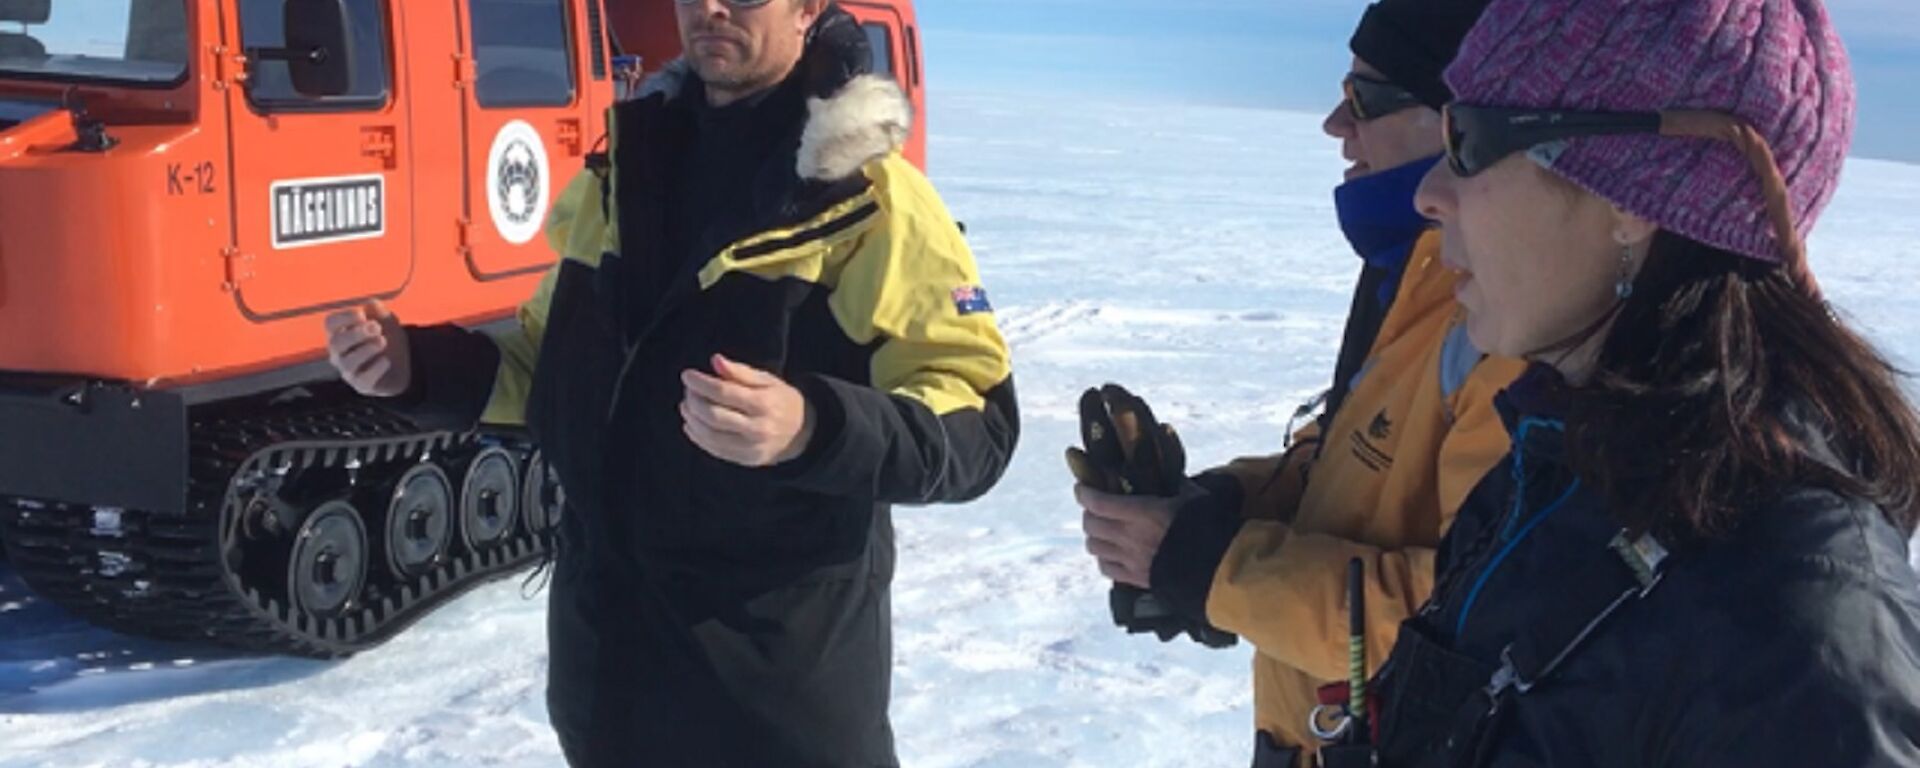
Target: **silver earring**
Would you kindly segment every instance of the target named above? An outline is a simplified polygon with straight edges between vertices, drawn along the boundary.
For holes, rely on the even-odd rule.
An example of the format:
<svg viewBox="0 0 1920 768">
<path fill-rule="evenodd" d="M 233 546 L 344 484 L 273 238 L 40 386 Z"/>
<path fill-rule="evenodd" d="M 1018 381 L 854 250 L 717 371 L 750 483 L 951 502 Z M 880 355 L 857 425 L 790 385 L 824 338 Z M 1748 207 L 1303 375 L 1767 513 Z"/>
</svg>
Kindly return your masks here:
<svg viewBox="0 0 1920 768">
<path fill-rule="evenodd" d="M 1633 292 L 1632 255 L 1632 246 L 1622 244 L 1621 255 L 1620 275 L 1616 285 L 1616 294 L 1619 299 L 1624 301 L 1632 296 Z"/>
</svg>

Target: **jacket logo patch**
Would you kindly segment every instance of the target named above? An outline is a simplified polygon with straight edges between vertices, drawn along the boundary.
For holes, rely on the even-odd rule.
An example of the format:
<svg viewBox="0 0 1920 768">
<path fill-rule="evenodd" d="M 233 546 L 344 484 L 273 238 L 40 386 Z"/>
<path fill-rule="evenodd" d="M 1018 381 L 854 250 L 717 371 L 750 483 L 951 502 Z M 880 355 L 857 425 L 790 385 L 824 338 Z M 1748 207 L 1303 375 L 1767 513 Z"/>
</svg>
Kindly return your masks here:
<svg viewBox="0 0 1920 768">
<path fill-rule="evenodd" d="M 1372 421 L 1368 429 L 1368 435 L 1377 440 L 1385 440 L 1391 435 L 1392 423 L 1388 418 L 1386 410 L 1383 409 Z"/>
<path fill-rule="evenodd" d="M 951 296 L 958 313 L 963 316 L 992 311 L 986 291 L 978 286 L 963 286 L 952 290 Z"/>
<path fill-rule="evenodd" d="M 1392 435 L 1393 424 L 1388 417 L 1387 411 L 1384 409 L 1373 418 L 1364 431 L 1356 429 L 1351 433 L 1352 452 L 1355 458 L 1370 469 L 1380 473 L 1392 469 L 1393 457 L 1382 445 L 1388 445 Z"/>
</svg>

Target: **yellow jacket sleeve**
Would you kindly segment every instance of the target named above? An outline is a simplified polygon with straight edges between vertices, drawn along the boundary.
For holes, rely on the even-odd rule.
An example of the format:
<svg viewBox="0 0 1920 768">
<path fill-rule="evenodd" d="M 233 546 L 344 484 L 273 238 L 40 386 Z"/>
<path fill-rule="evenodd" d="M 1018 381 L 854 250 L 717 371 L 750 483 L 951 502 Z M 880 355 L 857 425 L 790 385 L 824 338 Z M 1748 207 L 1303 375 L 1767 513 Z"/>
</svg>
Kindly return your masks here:
<svg viewBox="0 0 1920 768">
<path fill-rule="evenodd" d="M 813 374 L 796 382 L 818 414 L 813 444 L 788 472 L 795 486 L 825 493 L 872 495 L 878 502 L 925 503 L 967 500 L 983 494 L 996 483 L 1011 457 L 1019 433 L 1008 348 L 995 322 L 972 254 L 956 224 L 926 179 L 896 154 L 867 167 L 879 219 L 848 245 L 853 251 L 838 264 L 829 305 L 833 316 L 852 341 L 873 347 L 868 382 L 851 382 Z"/>
<path fill-rule="evenodd" d="M 1236 537 L 1219 569 L 1207 604 L 1209 622 L 1245 637 L 1263 654 L 1322 679 L 1341 679 L 1347 670 L 1348 604 L 1345 580 L 1349 561 L 1358 557 L 1366 563 L 1369 659 L 1376 663 L 1385 659 L 1397 634 L 1399 623 L 1411 614 L 1432 588 L 1434 551 L 1427 548 L 1384 549 L 1329 535 L 1296 533 L 1288 524 L 1272 521 L 1249 521 Z"/>
<path fill-rule="evenodd" d="M 483 334 L 451 325 L 408 328 L 413 355 L 414 387 L 398 406 L 424 428 L 462 431 L 480 424 L 522 426 L 551 303 L 561 270 L 570 262 L 590 268 L 598 267 L 601 255 L 616 246 L 614 228 L 605 216 L 602 200 L 606 179 L 591 169 L 578 175 L 556 198 L 546 226 L 547 242 L 562 259 L 546 272 L 530 298 L 519 306 L 511 323 Z"/>
<path fill-rule="evenodd" d="M 603 254 L 617 247 L 614 231 L 608 220 L 603 203 L 606 180 L 592 170 L 580 173 L 556 198 L 545 228 L 547 243 L 562 259 L 546 272 L 534 293 L 516 312 L 516 322 L 490 335 L 500 354 L 491 395 L 481 417 L 481 423 L 522 426 L 534 372 L 560 270 L 570 261 L 596 268 Z"/>
<path fill-rule="evenodd" d="M 530 393 L 541 342 L 544 336 L 547 315 L 561 265 L 556 265 L 545 274 L 533 297 L 521 305 L 516 313 L 516 322 L 502 330 L 489 335 L 500 354 L 492 390 L 480 421 L 487 424 L 521 426 L 525 420 L 524 412 Z"/>
<path fill-rule="evenodd" d="M 1199 482 L 1210 491 L 1224 495 L 1225 501 L 1236 507 L 1241 518 L 1287 521 L 1292 519 L 1302 496 L 1318 440 L 1319 428 L 1317 424 L 1309 424 L 1295 433 L 1286 451 L 1277 454 L 1234 459 L 1227 464 L 1204 473 Z M 1209 481 L 1208 475 L 1231 479 L 1231 484 L 1224 486 Z"/>
</svg>

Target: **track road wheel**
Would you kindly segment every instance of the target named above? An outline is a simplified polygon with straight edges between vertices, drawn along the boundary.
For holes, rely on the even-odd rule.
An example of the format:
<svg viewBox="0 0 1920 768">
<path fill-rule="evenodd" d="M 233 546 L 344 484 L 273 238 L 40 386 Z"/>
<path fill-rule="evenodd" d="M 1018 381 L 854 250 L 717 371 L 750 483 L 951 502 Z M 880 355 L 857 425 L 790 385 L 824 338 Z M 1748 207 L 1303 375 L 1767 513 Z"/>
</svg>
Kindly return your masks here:
<svg viewBox="0 0 1920 768">
<path fill-rule="evenodd" d="M 541 454 L 536 451 L 529 460 L 522 484 L 522 512 L 527 530 L 535 535 L 547 532 L 558 526 L 565 498 L 556 476 Z"/>
<path fill-rule="evenodd" d="M 452 537 L 454 522 L 454 500 L 451 482 L 442 470 L 430 464 L 420 464 L 409 469 L 398 480 L 388 502 L 385 518 L 384 539 L 388 569 L 404 583 L 430 570 L 445 554 Z"/>
<path fill-rule="evenodd" d="M 331 501 L 320 505 L 304 522 L 294 540 L 288 562 L 288 588 L 292 602 L 297 608 L 321 617 L 339 616 L 352 607 L 365 581 L 368 557 L 367 536 L 357 510 L 347 501 Z"/>
<path fill-rule="evenodd" d="M 460 511 L 464 541 L 471 551 L 481 551 L 497 546 L 509 538 L 516 522 L 520 499 L 519 469 L 511 452 L 498 446 L 484 449 L 470 459 L 463 474 Z"/>
</svg>

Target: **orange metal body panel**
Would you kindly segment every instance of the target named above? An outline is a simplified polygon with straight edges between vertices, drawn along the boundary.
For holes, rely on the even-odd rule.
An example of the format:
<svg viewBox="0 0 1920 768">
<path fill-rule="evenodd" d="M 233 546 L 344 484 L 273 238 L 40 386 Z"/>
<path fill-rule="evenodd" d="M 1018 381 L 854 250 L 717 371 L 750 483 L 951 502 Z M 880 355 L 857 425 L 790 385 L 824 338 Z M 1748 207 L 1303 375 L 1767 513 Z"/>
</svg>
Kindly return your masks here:
<svg viewBox="0 0 1920 768">
<path fill-rule="evenodd" d="M 58 101 L 71 91 L 120 143 L 101 154 L 68 151 L 75 135 L 68 112 L 54 111 L 0 132 L 0 372 L 58 374 L 168 387 L 211 382 L 321 358 L 323 313 L 379 297 L 411 324 L 502 318 L 529 295 L 554 257 L 542 238 L 496 222 L 487 188 L 499 181 L 499 146 L 521 160 L 534 150 L 524 130 L 537 134 L 548 205 L 605 133 L 605 113 L 614 98 L 611 78 L 594 78 L 586 2 L 569 2 L 574 98 L 561 107 L 481 109 L 475 100 L 466 1 L 385 0 L 391 86 L 384 103 L 358 112 L 262 112 L 247 98 L 239 21 L 230 0 L 188 0 L 188 36 L 193 54 L 179 86 L 152 89 L 62 84 L 0 78 L 0 99 Z M 843 2 L 856 16 L 896 24 L 894 56 L 918 117 L 908 156 L 924 165 L 924 89 L 911 7 L 905 0 Z M 678 40 L 667 0 L 607 0 L 609 28 L 662 49 L 629 50 L 656 64 L 677 56 Z M 291 243 L 274 216 L 338 216 L 342 199 L 359 211 L 380 207 L 382 231 L 312 243 Z M 327 209 L 304 208 L 276 194 L 276 185 L 329 181 L 359 186 Z"/>
<path fill-rule="evenodd" d="M 892 48 L 890 60 L 897 63 L 895 75 L 912 104 L 915 124 L 903 153 L 907 159 L 923 170 L 926 166 L 927 111 L 925 105 L 924 57 L 920 48 L 918 27 L 912 4 L 907 0 L 840 0 L 838 4 L 864 23 L 880 23 L 889 27 L 889 38 Z"/>
<path fill-rule="evenodd" d="M 383 105 L 360 112 L 260 112 L 247 99 L 238 51 L 239 21 L 228 3 L 194 0 L 187 11 L 193 54 L 183 86 L 161 92 L 99 86 L 80 89 L 89 107 L 120 143 L 99 155 L 56 150 L 72 140 L 66 112 L 55 112 L 0 134 L 0 371 L 90 376 L 160 387 L 201 382 L 319 357 L 319 319 L 326 311 L 370 298 L 383 298 L 412 323 L 501 317 L 532 292 L 540 271 L 555 258 L 540 239 L 512 246 L 491 231 L 485 195 L 487 154 L 496 129 L 510 118 L 534 124 L 547 149 L 550 195 L 580 170 L 587 145 L 604 132 L 604 111 L 613 98 L 610 79 L 592 79 L 584 3 L 570 12 L 575 98 L 565 107 L 490 111 L 473 104 L 464 2 L 386 2 L 391 88 Z M 272 222 L 275 183 L 342 177 L 378 178 L 384 187 L 384 232 L 373 238 L 276 248 Z M 59 101 L 67 85 L 0 79 L 0 97 Z"/>
</svg>

